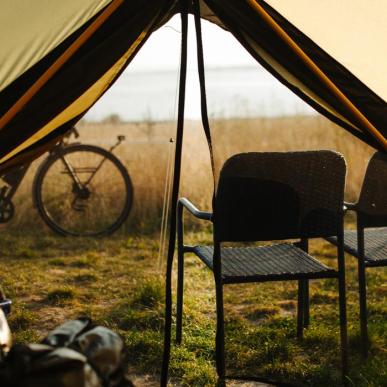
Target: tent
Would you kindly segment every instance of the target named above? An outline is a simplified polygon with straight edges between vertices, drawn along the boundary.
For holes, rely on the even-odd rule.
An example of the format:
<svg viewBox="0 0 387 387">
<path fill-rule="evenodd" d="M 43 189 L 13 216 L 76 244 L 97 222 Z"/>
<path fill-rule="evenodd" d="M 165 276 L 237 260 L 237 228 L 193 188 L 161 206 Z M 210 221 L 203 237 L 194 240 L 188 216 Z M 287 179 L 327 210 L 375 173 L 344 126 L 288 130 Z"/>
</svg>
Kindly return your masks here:
<svg viewBox="0 0 387 387">
<path fill-rule="evenodd" d="M 115 81 L 154 31 L 179 11 L 182 15 L 182 49 L 174 183 L 172 203 L 177 202 L 184 115 L 184 96 L 186 48 L 187 13 L 196 11 L 196 15 L 208 20 L 231 32 L 253 57 L 281 82 L 316 110 L 376 149 L 387 151 L 387 79 L 384 74 L 387 44 L 387 3 L 374 0 L 366 1 L 358 0 L 311 2 L 307 0 L 111 0 L 56 1 L 48 0 L 1 0 L 0 25 L 0 171 L 32 159 L 48 149 L 76 122 L 82 117 Z M 167 311 L 171 309 L 170 285 L 174 245 L 174 204 L 172 209 L 167 271 Z M 206 116 L 203 63 L 199 54 L 199 65 L 201 75 L 203 123 L 210 146 L 210 130 Z M 171 321 L 167 312 L 164 369 L 161 382 L 166 383 Z M 200 25 L 197 18 L 198 39 L 200 37 Z"/>
</svg>

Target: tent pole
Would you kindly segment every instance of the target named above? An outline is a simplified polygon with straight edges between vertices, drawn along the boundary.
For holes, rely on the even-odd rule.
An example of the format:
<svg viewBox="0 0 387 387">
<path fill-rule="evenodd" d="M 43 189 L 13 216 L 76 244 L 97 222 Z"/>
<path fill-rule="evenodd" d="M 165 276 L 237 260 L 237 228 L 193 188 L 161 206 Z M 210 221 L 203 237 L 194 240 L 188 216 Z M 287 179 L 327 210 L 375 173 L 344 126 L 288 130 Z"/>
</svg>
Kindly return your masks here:
<svg viewBox="0 0 387 387">
<path fill-rule="evenodd" d="M 187 66 L 187 45 L 188 23 L 188 0 L 180 0 L 181 12 L 182 35 L 181 46 L 181 57 L 180 72 L 179 91 L 178 114 L 176 136 L 176 141 L 172 193 L 170 229 L 167 260 L 166 274 L 165 317 L 164 340 L 164 346 L 161 375 L 161 387 L 167 386 L 168 380 L 168 372 L 170 356 L 171 338 L 172 312 L 172 274 L 173 262 L 176 238 L 176 210 L 179 191 L 181 166 L 182 145 L 183 141 L 184 121 L 185 94 Z"/>
</svg>

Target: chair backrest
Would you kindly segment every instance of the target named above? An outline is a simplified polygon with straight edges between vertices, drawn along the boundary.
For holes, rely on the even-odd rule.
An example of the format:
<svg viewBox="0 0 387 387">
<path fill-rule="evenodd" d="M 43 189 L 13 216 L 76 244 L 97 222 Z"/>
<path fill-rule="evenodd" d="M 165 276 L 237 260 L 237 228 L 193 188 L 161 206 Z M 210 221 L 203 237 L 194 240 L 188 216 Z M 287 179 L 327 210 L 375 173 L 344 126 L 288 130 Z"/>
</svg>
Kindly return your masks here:
<svg viewBox="0 0 387 387">
<path fill-rule="evenodd" d="M 315 237 L 324 237 L 338 234 L 342 227 L 342 214 L 346 169 L 344 158 L 335 151 L 323 151 L 244 153 L 236 155 L 227 160 L 221 171 L 214 206 L 214 229 L 216 241 L 232 241 L 237 242 L 260 241 Z"/>
<path fill-rule="evenodd" d="M 358 206 L 358 215 L 362 224 L 366 227 L 374 227 L 387 226 L 387 153 L 377 152 L 372 157 L 369 162 L 359 197 Z"/>
</svg>

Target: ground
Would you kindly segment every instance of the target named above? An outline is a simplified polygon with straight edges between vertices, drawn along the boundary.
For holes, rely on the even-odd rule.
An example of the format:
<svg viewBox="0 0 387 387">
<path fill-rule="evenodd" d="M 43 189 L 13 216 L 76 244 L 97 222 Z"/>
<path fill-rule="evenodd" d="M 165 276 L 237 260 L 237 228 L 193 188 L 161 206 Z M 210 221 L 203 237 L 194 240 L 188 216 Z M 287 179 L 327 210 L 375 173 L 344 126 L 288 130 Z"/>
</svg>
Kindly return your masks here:
<svg viewBox="0 0 387 387">
<path fill-rule="evenodd" d="M 1 262 L 0 283 L 14 303 L 10 322 L 15 342 L 40 341 L 48 331 L 65 320 L 84 315 L 92 317 L 95 322 L 109 327 L 119 332 L 127 344 L 129 356 L 129 372 L 138 386 L 156 386 L 161 363 L 164 313 L 164 265 L 157 260 L 158 248 L 157 236 L 125 237 L 121 235 L 103 239 L 75 239 L 58 237 L 43 233 L 18 233 L 3 229 L 0 235 Z M 234 285 L 226 287 L 225 295 L 226 309 L 226 346 L 228 371 L 239 374 L 259 374 L 304 386 L 340 386 L 339 370 L 340 360 L 337 286 L 335 280 L 318 280 L 311 283 L 311 324 L 302 342 L 295 339 L 296 285 L 288 282 L 251 285 Z M 188 257 L 187 262 L 183 344 L 179 347 L 173 346 L 171 361 L 172 384 L 179 386 L 214 386 L 216 382 L 214 363 L 214 344 L 215 310 L 213 279 L 211 273 L 194 257 Z M 355 259 L 347 255 L 348 325 L 350 341 L 350 386 L 387 386 L 387 301 L 387 272 L 385 268 L 368 270 L 369 329 L 371 338 L 370 357 L 364 362 L 359 355 L 358 290 Z M 312 243 L 312 250 L 328 265 L 335 267 L 334 248 L 322 241 Z M 188 239 L 193 243 L 210 242 L 210 233 L 203 231 L 189 234 Z"/>
</svg>

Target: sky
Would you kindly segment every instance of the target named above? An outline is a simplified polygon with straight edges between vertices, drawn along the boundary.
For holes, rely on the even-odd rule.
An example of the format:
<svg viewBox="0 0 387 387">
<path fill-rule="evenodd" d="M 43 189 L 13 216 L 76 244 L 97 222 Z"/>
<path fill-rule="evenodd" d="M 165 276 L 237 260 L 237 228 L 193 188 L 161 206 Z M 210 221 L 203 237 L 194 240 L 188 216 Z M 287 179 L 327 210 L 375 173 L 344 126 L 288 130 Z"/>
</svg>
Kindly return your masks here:
<svg viewBox="0 0 387 387">
<path fill-rule="evenodd" d="M 176 15 L 171 20 L 152 35 L 144 46 L 137 55 L 131 64 L 133 71 L 155 70 L 176 68 L 177 63 L 179 62 L 181 33 L 180 16 Z M 203 20 L 202 27 L 203 42 L 205 53 L 205 64 L 210 67 L 220 67 L 251 66 L 256 65 L 256 62 L 251 56 L 229 32 L 223 30 L 214 24 Z M 193 18 L 191 15 L 189 19 L 188 58 L 188 64 L 189 68 L 196 68 L 196 41 Z"/>
<path fill-rule="evenodd" d="M 209 115 L 225 118 L 309 114 L 313 113 L 312 109 L 281 84 L 270 74 L 262 68 L 236 39 L 230 33 L 211 23 L 203 20 L 202 29 L 206 75 Z M 117 114 L 123 119 L 129 121 L 140 121 L 144 119 L 165 120 L 175 120 L 176 112 L 181 39 L 180 15 L 176 15 L 165 25 L 153 33 L 118 80 L 87 114 L 85 119 L 98 121 L 112 114 Z M 200 93 L 197 75 L 196 40 L 193 16 L 189 16 L 188 37 L 188 67 L 185 117 L 189 119 L 200 119 Z"/>
</svg>

